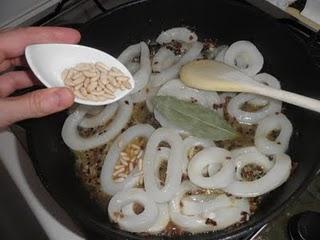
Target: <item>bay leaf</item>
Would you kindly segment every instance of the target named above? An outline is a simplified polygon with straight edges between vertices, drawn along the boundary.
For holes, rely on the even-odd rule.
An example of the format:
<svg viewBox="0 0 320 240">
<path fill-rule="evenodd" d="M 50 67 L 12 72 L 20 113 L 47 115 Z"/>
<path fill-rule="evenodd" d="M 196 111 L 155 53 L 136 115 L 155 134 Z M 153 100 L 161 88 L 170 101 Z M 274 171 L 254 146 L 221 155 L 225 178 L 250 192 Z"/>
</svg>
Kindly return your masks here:
<svg viewBox="0 0 320 240">
<path fill-rule="evenodd" d="M 157 96 L 152 99 L 155 109 L 160 113 L 170 122 L 177 127 L 187 131 L 191 134 L 197 137 L 211 139 L 215 141 L 222 140 L 232 139 L 238 136 L 238 134 L 217 112 L 197 104 L 181 100 L 171 96 Z"/>
</svg>

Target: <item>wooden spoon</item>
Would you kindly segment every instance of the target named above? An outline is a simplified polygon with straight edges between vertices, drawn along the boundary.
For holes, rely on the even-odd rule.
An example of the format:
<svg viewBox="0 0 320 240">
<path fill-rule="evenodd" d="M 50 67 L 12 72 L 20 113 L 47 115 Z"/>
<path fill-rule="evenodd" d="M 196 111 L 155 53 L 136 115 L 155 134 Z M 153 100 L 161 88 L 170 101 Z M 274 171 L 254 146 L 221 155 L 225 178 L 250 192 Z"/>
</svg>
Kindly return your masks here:
<svg viewBox="0 0 320 240">
<path fill-rule="evenodd" d="M 200 60 L 191 62 L 183 66 L 180 72 L 180 78 L 186 85 L 194 88 L 206 90 L 230 92 L 243 92 L 252 93 L 269 97 L 283 101 L 295 105 L 318 112 L 320 112 L 320 101 L 307 97 L 286 91 L 272 88 L 255 81 L 250 77 L 234 68 L 223 63 L 212 60 Z"/>
</svg>

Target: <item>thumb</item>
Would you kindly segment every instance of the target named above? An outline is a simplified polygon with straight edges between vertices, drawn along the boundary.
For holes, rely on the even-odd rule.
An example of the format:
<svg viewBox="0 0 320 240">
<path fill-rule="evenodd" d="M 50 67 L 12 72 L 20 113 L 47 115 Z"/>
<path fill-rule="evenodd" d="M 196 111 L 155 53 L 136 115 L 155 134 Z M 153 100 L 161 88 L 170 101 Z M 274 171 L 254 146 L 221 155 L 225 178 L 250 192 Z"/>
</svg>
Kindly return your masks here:
<svg viewBox="0 0 320 240">
<path fill-rule="evenodd" d="M 32 118 L 36 118 L 45 116 L 65 109 L 72 105 L 74 100 L 74 96 L 71 90 L 67 88 L 51 88 L 49 89 L 38 90 L 18 97 L 12 97 L 0 99 L 0 127 L 4 127 L 21 120 Z"/>
</svg>

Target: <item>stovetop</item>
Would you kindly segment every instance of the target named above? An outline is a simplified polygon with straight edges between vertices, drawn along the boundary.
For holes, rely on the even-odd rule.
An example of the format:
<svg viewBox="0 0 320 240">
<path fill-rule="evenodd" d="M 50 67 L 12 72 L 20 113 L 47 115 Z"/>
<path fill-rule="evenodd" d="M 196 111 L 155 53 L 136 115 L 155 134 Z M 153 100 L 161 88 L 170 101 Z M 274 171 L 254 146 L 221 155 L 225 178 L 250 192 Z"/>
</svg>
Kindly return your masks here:
<svg viewBox="0 0 320 240">
<path fill-rule="evenodd" d="M 62 0 L 60 5 L 56 8 L 55 12 L 34 24 L 37 25 L 63 25 L 79 27 L 91 19 L 109 9 L 122 3 L 128 2 L 128 0 L 104 0 L 97 1 L 79 0 Z M 275 239 L 288 239 L 287 223 L 291 217 L 297 214 L 308 210 L 320 212 L 320 176 L 318 176 L 305 192 L 300 196 L 298 200 L 294 202 L 278 217 L 255 233 L 247 237 L 246 239 L 272 240 Z M 307 27 L 297 23 L 290 15 L 267 3 L 263 0 L 246 0 L 251 4 L 255 5 L 286 24 L 297 37 L 308 44 L 310 53 L 313 57 L 317 65 L 320 67 L 320 35 L 311 30 Z M 46 239 L 43 235 L 43 231 L 40 231 L 37 239 Z M 89 233 L 91 239 L 97 240 L 99 238 Z M 23 134 L 19 134 L 23 143 Z M 300 6 L 298 2 L 296 6 Z M 30 211 L 25 214 L 30 214 Z"/>
</svg>

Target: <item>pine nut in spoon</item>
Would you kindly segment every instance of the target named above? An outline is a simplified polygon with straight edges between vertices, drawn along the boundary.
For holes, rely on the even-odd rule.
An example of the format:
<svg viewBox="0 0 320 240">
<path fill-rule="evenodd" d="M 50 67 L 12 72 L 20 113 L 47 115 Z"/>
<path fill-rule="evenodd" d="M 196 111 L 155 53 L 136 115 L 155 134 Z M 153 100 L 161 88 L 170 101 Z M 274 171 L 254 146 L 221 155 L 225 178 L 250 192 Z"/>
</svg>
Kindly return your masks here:
<svg viewBox="0 0 320 240">
<path fill-rule="evenodd" d="M 105 52 L 92 48 L 80 45 L 66 44 L 34 44 L 26 47 L 25 54 L 28 63 L 31 69 L 38 79 L 47 87 L 59 87 L 66 86 L 73 90 L 75 97 L 75 102 L 88 105 L 105 105 L 119 100 L 131 92 L 134 87 L 134 79 L 126 67 L 115 58 Z M 112 89 L 109 88 L 111 83 L 114 84 Z"/>
<path fill-rule="evenodd" d="M 269 97 L 276 99 L 298 106 L 318 112 L 320 112 L 320 101 L 318 100 L 307 97 L 287 91 L 275 89 L 255 81 L 250 77 L 232 67 L 220 62 L 212 60 L 199 60 L 188 63 L 181 68 L 180 75 L 181 80 L 188 86 L 199 89 L 213 91 L 236 92 L 243 92 L 252 93 Z"/>
</svg>

